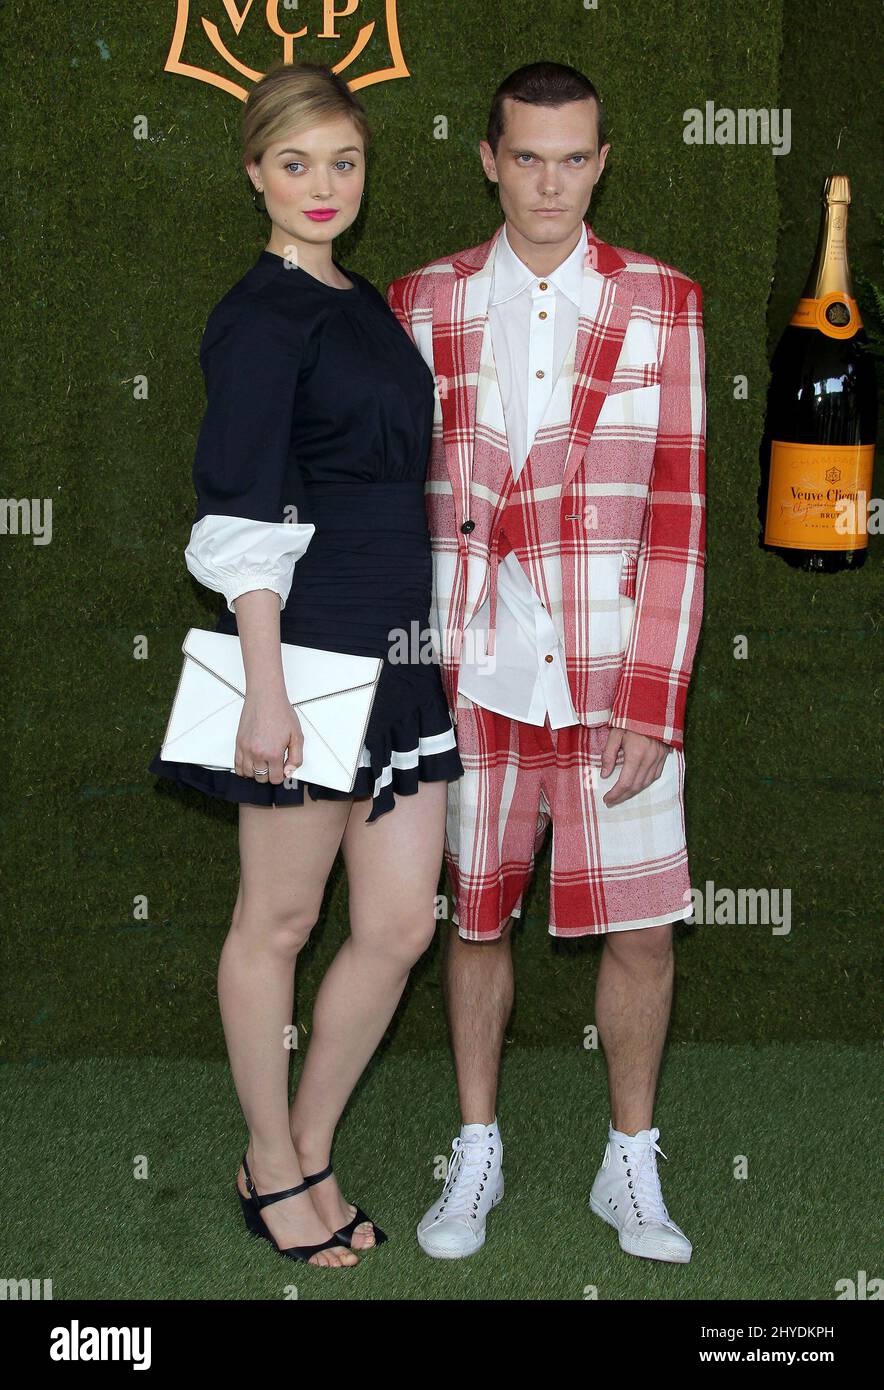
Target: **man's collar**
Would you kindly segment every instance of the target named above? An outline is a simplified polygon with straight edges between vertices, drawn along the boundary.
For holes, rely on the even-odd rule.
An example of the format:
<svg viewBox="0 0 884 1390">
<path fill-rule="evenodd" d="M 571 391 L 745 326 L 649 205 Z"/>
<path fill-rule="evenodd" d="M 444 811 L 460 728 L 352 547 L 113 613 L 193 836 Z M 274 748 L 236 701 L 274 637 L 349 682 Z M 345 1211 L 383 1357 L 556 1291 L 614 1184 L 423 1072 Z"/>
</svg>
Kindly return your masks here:
<svg viewBox="0 0 884 1390">
<path fill-rule="evenodd" d="M 516 296 L 528 286 L 536 284 L 540 278 L 515 253 L 508 238 L 505 223 L 498 241 L 494 266 L 494 275 L 490 303 L 500 304 Z M 581 235 L 572 252 L 552 271 L 542 278 L 553 285 L 579 308 L 581 304 L 584 265 L 588 244 L 586 225 L 581 222 Z"/>
<path fill-rule="evenodd" d="M 584 225 L 588 238 L 587 264 L 598 274 L 605 276 L 618 276 L 625 268 L 627 263 L 613 245 L 597 237 L 591 225 L 584 218 Z M 456 278 L 469 277 L 484 270 L 487 262 L 502 234 L 503 228 L 502 224 L 486 241 L 455 254 L 449 262 Z"/>
</svg>

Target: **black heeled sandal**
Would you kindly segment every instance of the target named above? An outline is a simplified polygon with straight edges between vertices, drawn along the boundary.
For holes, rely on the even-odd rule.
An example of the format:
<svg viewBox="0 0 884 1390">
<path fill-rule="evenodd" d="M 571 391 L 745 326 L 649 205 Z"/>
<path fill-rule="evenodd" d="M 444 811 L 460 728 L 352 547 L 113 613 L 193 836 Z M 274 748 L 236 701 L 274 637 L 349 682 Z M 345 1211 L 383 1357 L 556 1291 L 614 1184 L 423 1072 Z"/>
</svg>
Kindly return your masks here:
<svg viewBox="0 0 884 1390">
<path fill-rule="evenodd" d="M 346 1244 L 349 1249 L 349 1243 L 334 1235 L 317 1245 L 295 1246 L 285 1249 L 280 1248 L 261 1215 L 261 1208 L 270 1204 L 306 1191 L 311 1184 L 306 1180 L 299 1185 L 273 1193 L 260 1195 L 256 1191 L 244 1153 L 242 1164 L 249 1198 L 244 1197 L 239 1188 L 238 1181 L 235 1185 L 247 1227 L 250 1232 L 267 1240 L 283 1256 L 297 1261 L 308 1262 L 313 1255 L 321 1251 Z"/>
<path fill-rule="evenodd" d="M 357 1204 L 356 1214 L 348 1224 L 334 1233 L 338 1243 L 352 1249 L 352 1238 L 355 1233 L 356 1227 L 367 1221 L 372 1227 L 376 1246 L 388 1239 L 386 1235 Z M 332 1174 L 333 1169 L 330 1163 L 324 1170 L 304 1178 L 304 1185 L 310 1187 L 324 1180 Z M 354 1252 L 360 1255 L 375 1247 L 363 1247 Z"/>
</svg>

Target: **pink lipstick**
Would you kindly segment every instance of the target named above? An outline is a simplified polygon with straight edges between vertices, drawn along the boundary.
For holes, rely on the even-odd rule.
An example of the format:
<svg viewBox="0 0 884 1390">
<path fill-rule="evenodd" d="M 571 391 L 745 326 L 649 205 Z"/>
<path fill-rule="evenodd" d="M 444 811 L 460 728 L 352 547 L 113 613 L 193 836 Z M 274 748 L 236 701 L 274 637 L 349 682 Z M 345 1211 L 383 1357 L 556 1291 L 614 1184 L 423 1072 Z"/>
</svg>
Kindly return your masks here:
<svg viewBox="0 0 884 1390">
<path fill-rule="evenodd" d="M 338 210 L 331 208 L 323 208 L 305 212 L 306 216 L 315 221 L 326 221 L 336 216 Z"/>
</svg>

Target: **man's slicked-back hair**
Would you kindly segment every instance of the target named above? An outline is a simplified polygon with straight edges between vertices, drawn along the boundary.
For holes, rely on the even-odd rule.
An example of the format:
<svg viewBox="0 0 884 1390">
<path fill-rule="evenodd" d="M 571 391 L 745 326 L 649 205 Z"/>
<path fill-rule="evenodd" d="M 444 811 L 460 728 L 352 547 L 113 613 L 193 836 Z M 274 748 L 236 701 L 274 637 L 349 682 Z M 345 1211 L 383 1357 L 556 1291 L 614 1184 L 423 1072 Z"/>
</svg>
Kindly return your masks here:
<svg viewBox="0 0 884 1390">
<path fill-rule="evenodd" d="M 493 97 L 487 127 L 487 140 L 495 155 L 504 127 L 504 102 L 507 97 L 529 104 L 556 107 L 569 102 L 594 98 L 598 116 L 598 151 L 606 142 L 605 117 L 597 89 L 589 79 L 575 68 L 554 62 L 538 62 L 518 68 L 501 83 Z"/>
</svg>

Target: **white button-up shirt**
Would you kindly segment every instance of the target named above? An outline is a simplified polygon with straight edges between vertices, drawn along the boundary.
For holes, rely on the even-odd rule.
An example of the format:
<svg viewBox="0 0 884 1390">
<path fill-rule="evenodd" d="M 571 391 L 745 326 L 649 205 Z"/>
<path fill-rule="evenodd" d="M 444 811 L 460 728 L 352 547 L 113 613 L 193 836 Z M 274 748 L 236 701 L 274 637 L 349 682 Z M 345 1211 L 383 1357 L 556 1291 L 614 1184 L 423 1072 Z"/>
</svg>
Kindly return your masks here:
<svg viewBox="0 0 884 1390">
<path fill-rule="evenodd" d="M 583 224 L 579 242 L 565 260 L 541 280 L 515 255 L 503 227 L 497 246 L 489 306 L 492 342 L 513 474 L 517 480 L 543 419 L 569 346 L 577 330 L 588 236 Z M 483 657 L 491 603 L 487 596 L 467 625 L 457 689 L 477 704 L 527 723 L 542 725 L 548 715 L 551 728 L 578 723 L 569 689 L 563 652 L 554 623 L 513 552 L 499 562 L 497 615 L 494 659 Z"/>
</svg>

